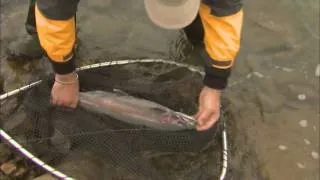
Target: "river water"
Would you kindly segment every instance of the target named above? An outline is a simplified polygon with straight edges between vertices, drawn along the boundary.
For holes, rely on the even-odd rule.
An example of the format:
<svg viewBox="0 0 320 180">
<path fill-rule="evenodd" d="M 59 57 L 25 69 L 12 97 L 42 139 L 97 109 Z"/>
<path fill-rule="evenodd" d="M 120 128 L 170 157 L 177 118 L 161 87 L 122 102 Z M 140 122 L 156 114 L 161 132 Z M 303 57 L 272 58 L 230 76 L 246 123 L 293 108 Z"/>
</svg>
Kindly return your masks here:
<svg viewBox="0 0 320 180">
<path fill-rule="evenodd" d="M 230 81 L 230 87 L 224 92 L 224 98 L 228 104 L 228 111 L 233 116 L 230 120 L 230 139 L 232 155 L 230 179 L 269 179 L 315 180 L 319 178 L 319 77 L 316 73 L 316 68 L 320 66 L 319 57 L 319 1 L 315 0 L 278 0 L 262 1 L 246 0 L 245 5 L 245 14 L 241 50 L 237 58 Z M 180 31 L 170 31 L 159 28 L 152 24 L 147 17 L 141 0 L 132 1 L 116 0 L 93 0 L 80 2 L 78 14 L 78 35 L 80 42 L 78 65 L 86 64 L 114 59 L 163 58 L 198 65 L 204 64 L 197 48 L 188 43 L 185 35 Z M 4 92 L 9 91 L 23 85 L 34 76 L 44 69 L 44 63 L 37 60 L 19 63 L 10 63 L 6 61 L 5 47 L 12 41 L 17 41 L 25 35 L 24 24 L 27 11 L 27 0 L 3 1 L 1 3 L 1 72 L 0 76 L 3 80 Z"/>
</svg>

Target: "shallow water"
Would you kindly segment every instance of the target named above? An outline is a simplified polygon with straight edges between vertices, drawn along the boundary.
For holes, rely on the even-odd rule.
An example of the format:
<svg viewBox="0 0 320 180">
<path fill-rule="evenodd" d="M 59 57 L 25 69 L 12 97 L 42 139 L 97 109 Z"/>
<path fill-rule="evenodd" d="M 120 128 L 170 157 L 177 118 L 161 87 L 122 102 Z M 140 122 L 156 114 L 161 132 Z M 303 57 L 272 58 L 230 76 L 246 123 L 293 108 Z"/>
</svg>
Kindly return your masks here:
<svg viewBox="0 0 320 180">
<path fill-rule="evenodd" d="M 319 151 L 319 77 L 315 76 L 316 67 L 319 63 L 319 1 L 313 0 L 297 1 L 281 0 L 261 1 L 245 0 L 245 15 L 241 51 L 236 61 L 230 82 L 230 87 L 226 90 L 224 97 L 227 102 L 227 107 L 232 116 L 229 121 L 232 158 L 229 179 L 300 179 L 314 180 L 319 179 L 319 161 L 314 154 Z M 154 26 L 148 19 L 142 5 L 142 1 L 112 1 L 92 0 L 81 2 L 79 6 L 78 21 L 80 44 L 78 65 L 88 64 L 113 59 L 163 58 L 200 65 L 204 64 L 197 48 L 188 43 L 185 35 L 180 31 L 167 31 Z M 26 63 L 7 63 L 4 50 L 8 43 L 24 35 L 24 23 L 27 10 L 27 0 L 19 1 L 1 1 L 1 76 L 4 80 L 4 90 L 8 91 L 25 84 L 46 67 L 44 62 L 40 63 L 36 60 Z"/>
</svg>

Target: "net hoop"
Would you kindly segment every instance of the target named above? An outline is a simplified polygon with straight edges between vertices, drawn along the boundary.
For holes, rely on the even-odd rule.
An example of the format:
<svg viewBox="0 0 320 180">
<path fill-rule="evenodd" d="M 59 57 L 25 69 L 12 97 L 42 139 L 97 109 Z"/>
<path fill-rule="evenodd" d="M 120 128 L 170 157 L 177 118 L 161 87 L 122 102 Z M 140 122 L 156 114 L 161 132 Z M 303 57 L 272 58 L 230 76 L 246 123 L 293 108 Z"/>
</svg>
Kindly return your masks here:
<svg viewBox="0 0 320 180">
<path fill-rule="evenodd" d="M 85 70 L 102 67 L 121 65 L 136 63 L 161 63 L 174 65 L 178 67 L 182 67 L 186 68 L 191 71 L 199 74 L 204 77 L 204 72 L 198 67 L 183 63 L 180 63 L 173 61 L 161 59 L 140 59 L 134 60 L 128 59 L 130 60 L 120 60 L 110 61 L 88 65 L 83 66 L 76 69 L 76 71 L 80 71 Z M 54 168 L 42 161 L 27 150 L 16 141 L 8 134 L 4 130 L 0 128 L 0 137 L 7 142 L 16 150 L 21 153 L 24 157 L 28 159 L 52 175 L 60 179 L 69 180 L 74 180 L 74 178 L 68 176 L 58 170 Z M 219 180 L 224 180 L 226 176 L 228 165 L 228 148 L 226 124 L 224 120 L 223 125 L 224 125 L 222 133 L 222 160 L 223 160 L 221 172 Z M 38 85 L 43 81 L 39 80 L 34 82 L 6 93 L 0 95 L 0 102 L 10 97 L 18 94 L 29 89 Z"/>
</svg>

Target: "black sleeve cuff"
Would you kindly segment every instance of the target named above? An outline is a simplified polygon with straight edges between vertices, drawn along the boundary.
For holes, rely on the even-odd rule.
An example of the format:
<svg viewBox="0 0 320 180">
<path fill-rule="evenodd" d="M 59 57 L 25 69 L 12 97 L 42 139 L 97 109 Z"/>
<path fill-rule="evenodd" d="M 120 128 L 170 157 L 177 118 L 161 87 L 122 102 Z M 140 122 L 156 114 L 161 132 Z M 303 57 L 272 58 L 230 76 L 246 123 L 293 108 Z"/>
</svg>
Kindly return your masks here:
<svg viewBox="0 0 320 180">
<path fill-rule="evenodd" d="M 203 2 L 210 6 L 211 10 L 211 14 L 215 15 L 213 16 L 222 17 L 229 16 L 238 12 L 243 8 L 243 0 L 218 0 L 214 1 L 210 0 L 204 0 Z"/>
<path fill-rule="evenodd" d="M 71 59 L 65 62 L 56 62 L 52 60 L 49 59 L 52 65 L 52 67 L 55 73 L 60 74 L 67 74 L 72 72 L 75 71 L 76 67 L 75 61 L 75 57 L 74 55 Z"/>
<path fill-rule="evenodd" d="M 228 81 L 228 79 L 230 75 L 230 69 L 220 69 L 212 67 L 210 67 L 207 65 L 205 65 L 205 75 L 203 81 L 203 83 L 204 85 L 214 89 L 223 90 L 227 87 Z"/>
</svg>

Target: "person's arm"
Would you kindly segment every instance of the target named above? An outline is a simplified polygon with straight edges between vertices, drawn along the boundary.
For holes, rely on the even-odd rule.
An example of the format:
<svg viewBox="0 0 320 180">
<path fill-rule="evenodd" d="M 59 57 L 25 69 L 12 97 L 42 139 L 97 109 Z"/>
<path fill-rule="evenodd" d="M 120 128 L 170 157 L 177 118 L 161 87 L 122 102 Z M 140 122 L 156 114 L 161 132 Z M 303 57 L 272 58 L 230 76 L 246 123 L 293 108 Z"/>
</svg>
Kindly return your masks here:
<svg viewBox="0 0 320 180">
<path fill-rule="evenodd" d="M 204 31 L 204 44 L 203 57 L 205 61 L 205 76 L 203 80 L 204 86 L 199 96 L 199 108 L 195 117 L 198 123 L 197 130 L 206 130 L 212 127 L 216 123 L 220 116 L 220 102 L 221 90 L 223 90 L 227 87 L 228 81 L 234 61 L 240 48 L 240 43 L 243 15 L 242 3 L 241 0 L 205 0 L 205 3 L 202 3 L 199 12 Z"/>
<path fill-rule="evenodd" d="M 240 48 L 240 44 L 241 32 L 243 22 L 243 15 L 242 0 L 207 0 L 207 4 L 202 3 L 199 13 L 201 18 L 204 30 L 204 42 L 205 48 L 203 52 L 203 57 L 206 63 L 205 69 L 205 73 L 204 84 L 209 87 L 216 89 L 222 90 L 226 88 L 233 64 L 238 52 Z"/>
<path fill-rule="evenodd" d="M 38 0 L 35 11 L 37 31 L 41 46 L 45 51 L 55 73 L 55 82 L 52 88 L 51 95 L 52 104 L 75 108 L 78 102 L 79 83 L 75 71 L 76 67 L 75 62 L 75 56 L 73 52 L 74 44 L 75 46 L 76 35 L 75 31 L 76 29 L 74 13 L 72 12 L 72 8 L 62 12 L 62 8 L 66 8 L 72 4 L 72 1 L 58 0 L 54 3 L 47 0 Z M 73 2 L 77 4 L 77 1 Z"/>
</svg>

